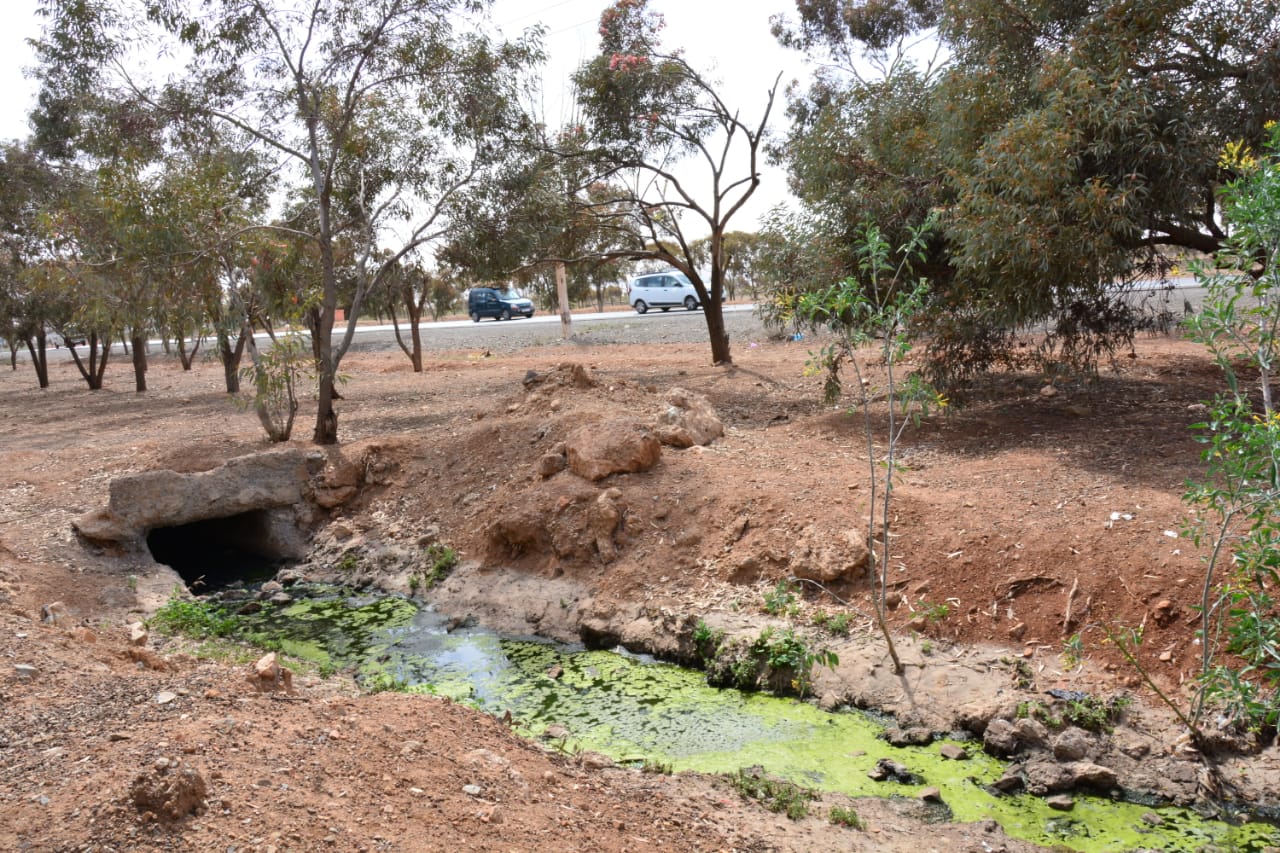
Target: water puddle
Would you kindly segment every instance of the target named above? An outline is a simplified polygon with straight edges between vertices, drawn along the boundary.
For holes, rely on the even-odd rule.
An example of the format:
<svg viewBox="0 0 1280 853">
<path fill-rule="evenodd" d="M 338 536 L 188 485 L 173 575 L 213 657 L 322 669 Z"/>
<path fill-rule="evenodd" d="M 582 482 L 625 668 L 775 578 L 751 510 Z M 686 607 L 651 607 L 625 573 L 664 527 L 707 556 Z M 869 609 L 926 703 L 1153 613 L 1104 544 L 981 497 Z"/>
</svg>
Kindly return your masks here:
<svg viewBox="0 0 1280 853">
<path fill-rule="evenodd" d="M 510 712 L 518 731 L 533 737 L 554 733 L 551 744 L 568 752 L 592 749 L 625 764 L 651 763 L 706 773 L 729 773 L 752 766 L 805 786 L 856 796 L 915 797 L 927 786 L 938 788 L 955 821 L 995 820 L 1013 837 L 1079 851 L 1261 851 L 1280 842 L 1280 830 L 1265 824 L 1230 825 L 1204 819 L 1185 809 L 1153 808 L 1078 795 L 1072 812 L 1051 811 L 1040 798 L 995 796 L 983 788 L 1000 777 L 1005 766 L 970 742 L 968 761 L 945 760 L 937 746 L 894 749 L 877 737 L 883 726 L 862 713 L 830 713 L 796 700 L 708 687 L 701 673 L 630 654 L 586 650 L 530 640 L 506 639 L 477 628 L 449 629 L 443 618 L 404 598 L 351 595 L 333 590 L 314 590 L 315 596 L 244 617 L 247 628 L 279 643 L 287 653 L 325 665 L 353 668 L 364 685 L 443 695 L 498 715 Z M 923 779 L 918 785 L 871 781 L 867 774 L 880 758 L 890 757 Z M 1159 826 L 1149 824 L 1152 812 L 1159 816 Z"/>
</svg>

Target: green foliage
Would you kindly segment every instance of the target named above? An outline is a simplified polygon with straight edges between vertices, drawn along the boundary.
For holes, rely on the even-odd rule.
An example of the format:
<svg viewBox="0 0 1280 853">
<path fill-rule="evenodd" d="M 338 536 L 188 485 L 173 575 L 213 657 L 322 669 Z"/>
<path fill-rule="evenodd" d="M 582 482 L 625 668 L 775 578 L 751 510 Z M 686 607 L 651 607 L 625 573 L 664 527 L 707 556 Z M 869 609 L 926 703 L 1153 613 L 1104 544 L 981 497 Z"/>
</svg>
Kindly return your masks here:
<svg viewBox="0 0 1280 853">
<path fill-rule="evenodd" d="M 198 599 L 192 599 L 175 596 L 158 609 L 147 624 L 162 633 L 187 636 L 199 639 L 214 637 L 229 637 L 236 631 L 237 620 L 221 605 Z"/>
<path fill-rule="evenodd" d="M 673 765 L 669 762 L 664 762 L 654 759 L 645 759 L 640 769 L 643 774 L 670 775 L 673 773 Z"/>
<path fill-rule="evenodd" d="M 1131 702 L 1127 697 L 1115 696 L 1105 699 L 1089 696 L 1048 704 L 1038 700 L 1018 703 L 1015 714 L 1018 719 L 1029 718 L 1038 720 L 1050 728 L 1057 729 L 1069 725 L 1095 732 L 1105 732 L 1111 729 Z"/>
<path fill-rule="evenodd" d="M 864 825 L 862 820 L 853 807 L 845 807 L 836 805 L 831 807 L 828 815 L 828 819 L 830 823 L 856 829 L 863 829 Z"/>
<path fill-rule="evenodd" d="M 930 623 L 938 623 L 948 618 L 952 612 L 949 604 L 945 602 L 930 603 L 922 599 L 915 604 L 915 610 Z"/>
<path fill-rule="evenodd" d="M 817 610 L 813 616 L 813 624 L 839 636 L 849 636 L 852 626 L 852 617 L 847 613 L 841 612 L 832 614 L 824 610 Z"/>
<path fill-rule="evenodd" d="M 1280 720 L 1280 623 L 1271 592 L 1280 581 L 1280 419 L 1271 390 L 1280 340 L 1280 128 L 1272 121 L 1267 142 L 1257 156 L 1242 145 L 1229 146 L 1219 164 L 1235 175 L 1221 192 L 1229 235 L 1211 270 L 1201 265 L 1194 267 L 1198 279 L 1208 292 L 1204 310 L 1188 323 L 1194 338 L 1207 347 L 1226 378 L 1227 391 L 1211 404 L 1207 421 L 1195 425 L 1207 470 L 1201 482 L 1190 482 L 1183 499 L 1197 511 L 1184 532 L 1196 545 L 1208 547 L 1199 608 L 1202 653 L 1199 692 L 1189 717 L 1195 722 L 1207 704 L 1222 707 L 1233 723 L 1248 730 L 1275 726 Z M 1239 669 L 1215 662 L 1220 644 L 1242 661 Z M 1257 373 L 1256 387 L 1249 388 L 1241 371 L 1246 368 Z"/>
<path fill-rule="evenodd" d="M 361 560 L 359 552 L 355 550 L 349 550 L 342 554 L 335 567 L 342 572 L 354 572 L 359 568 Z"/>
<path fill-rule="evenodd" d="M 774 813 L 784 813 L 790 820 L 798 820 L 808 815 L 809 803 L 817 799 L 818 795 L 814 791 L 784 780 L 767 777 L 756 768 L 740 770 L 735 774 L 727 777 L 730 784 L 743 798 L 759 801 L 765 808 Z"/>
<path fill-rule="evenodd" d="M 457 565 L 458 561 L 458 555 L 454 549 L 440 543 L 431 543 L 427 548 L 424 555 L 423 584 L 428 589 L 433 588 L 445 580 Z"/>
<path fill-rule="evenodd" d="M 252 407 L 271 442 L 284 442 L 290 438 L 299 403 L 297 392 L 300 381 L 314 376 L 314 362 L 309 343 L 302 335 L 291 332 L 276 338 L 272 345 L 263 352 L 251 347 L 252 363 L 241 370 L 241 379 L 251 383 L 254 390 L 251 399 L 237 398 L 241 403 Z"/>
<path fill-rule="evenodd" d="M 1076 667 L 1083 661 L 1084 655 L 1083 639 L 1079 633 L 1074 633 L 1063 642 L 1062 659 L 1064 665 L 1069 669 Z"/>
<path fill-rule="evenodd" d="M 788 577 L 778 581 L 774 588 L 764 594 L 763 611 L 771 615 L 786 615 L 793 616 L 798 612 L 799 584 Z"/>
<path fill-rule="evenodd" d="M 372 694 L 382 692 L 407 692 L 409 685 L 407 681 L 384 671 L 361 678 L 361 682 L 366 691 Z"/>
<path fill-rule="evenodd" d="M 861 412 L 870 482 L 867 541 L 875 546 L 880 526 L 879 554 L 867 564 L 878 623 L 897 672 L 902 672 L 885 613 L 891 529 L 890 505 L 897 463 L 898 443 L 908 425 L 917 424 L 930 410 L 944 407 L 947 401 L 916 372 L 901 374 L 902 362 L 911 351 L 915 319 L 922 313 L 929 284 L 914 271 L 925 259 L 926 243 L 936 224 L 931 216 L 919 228 L 910 228 L 904 244 L 894 248 L 877 225 L 865 222 L 856 243 L 857 275 L 798 299 L 794 317 L 803 325 L 833 333 L 835 342 L 810 356 L 808 371 L 824 375 L 824 396 L 829 404 L 840 400 L 846 388 L 840 372 L 847 364 L 853 371 L 854 410 Z M 877 388 L 859 356 L 861 349 L 874 346 L 883 365 L 883 388 Z M 882 456 L 877 449 L 877 426 L 870 410 L 876 394 L 883 394 L 887 402 L 887 414 L 881 443 L 888 448 Z"/>
</svg>

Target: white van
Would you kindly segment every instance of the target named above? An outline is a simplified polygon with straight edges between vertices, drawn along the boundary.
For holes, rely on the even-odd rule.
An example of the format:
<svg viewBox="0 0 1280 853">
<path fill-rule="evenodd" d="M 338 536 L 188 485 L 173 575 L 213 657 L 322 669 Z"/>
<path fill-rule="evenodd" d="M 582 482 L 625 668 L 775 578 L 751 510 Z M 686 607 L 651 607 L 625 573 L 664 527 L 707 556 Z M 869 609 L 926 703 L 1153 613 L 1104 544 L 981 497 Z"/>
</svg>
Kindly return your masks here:
<svg viewBox="0 0 1280 853">
<path fill-rule="evenodd" d="M 700 304 L 695 288 L 684 273 L 674 270 L 639 276 L 630 280 L 628 292 L 630 305 L 640 314 L 646 313 L 650 307 L 660 308 L 664 312 L 675 306 L 681 306 L 690 311 L 695 310 Z"/>
</svg>

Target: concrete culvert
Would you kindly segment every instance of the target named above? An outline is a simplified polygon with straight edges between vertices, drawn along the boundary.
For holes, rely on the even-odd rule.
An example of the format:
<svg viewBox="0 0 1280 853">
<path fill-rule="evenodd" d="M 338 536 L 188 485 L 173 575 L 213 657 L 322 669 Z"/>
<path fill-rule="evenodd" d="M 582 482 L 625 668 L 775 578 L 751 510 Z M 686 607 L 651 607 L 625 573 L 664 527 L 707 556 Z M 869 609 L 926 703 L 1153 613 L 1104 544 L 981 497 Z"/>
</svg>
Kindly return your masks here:
<svg viewBox="0 0 1280 853">
<path fill-rule="evenodd" d="M 258 510 L 223 518 L 205 519 L 185 524 L 153 529 L 147 534 L 146 543 L 154 559 L 173 568 L 194 593 L 223 587 L 236 581 L 256 582 L 271 577 L 283 561 L 295 556 L 279 539 L 270 511 Z"/>
</svg>

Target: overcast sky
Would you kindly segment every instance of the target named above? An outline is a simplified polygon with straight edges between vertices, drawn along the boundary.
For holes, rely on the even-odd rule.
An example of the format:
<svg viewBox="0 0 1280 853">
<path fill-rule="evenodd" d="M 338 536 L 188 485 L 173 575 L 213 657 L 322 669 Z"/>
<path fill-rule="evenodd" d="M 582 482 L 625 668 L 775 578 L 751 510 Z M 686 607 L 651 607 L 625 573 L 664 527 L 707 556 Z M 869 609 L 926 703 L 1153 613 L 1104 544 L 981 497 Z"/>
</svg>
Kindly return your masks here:
<svg viewBox="0 0 1280 853">
<path fill-rule="evenodd" d="M 777 12 L 793 12 L 794 4 L 785 0 L 653 0 L 651 7 L 665 16 L 667 26 L 663 35 L 666 46 L 682 48 L 693 65 L 721 81 L 726 102 L 740 109 L 743 117 L 757 122 L 766 102 L 766 92 L 779 72 L 783 73 L 782 89 L 789 80 L 806 74 L 800 55 L 780 48 L 769 33 L 769 16 Z M 511 37 L 524 28 L 541 22 L 547 28 L 544 45 L 549 58 L 545 71 L 545 114 L 550 123 L 557 123 L 564 112 L 562 103 L 569 73 L 598 47 L 597 24 L 608 0 L 496 0 L 491 20 Z M 27 115 L 33 103 L 32 83 L 22 73 L 33 62 L 24 40 L 38 35 L 35 0 L 0 0 L 0 140 L 18 139 L 28 135 Z M 786 197 L 784 176 L 778 170 L 768 169 L 752 203 L 732 224 L 739 230 L 754 230 L 759 216 Z M 785 125 L 784 100 L 780 94 L 774 109 L 773 127 L 780 131 Z"/>
</svg>

